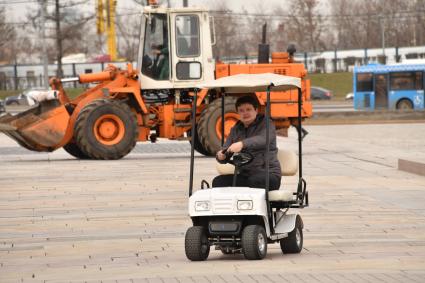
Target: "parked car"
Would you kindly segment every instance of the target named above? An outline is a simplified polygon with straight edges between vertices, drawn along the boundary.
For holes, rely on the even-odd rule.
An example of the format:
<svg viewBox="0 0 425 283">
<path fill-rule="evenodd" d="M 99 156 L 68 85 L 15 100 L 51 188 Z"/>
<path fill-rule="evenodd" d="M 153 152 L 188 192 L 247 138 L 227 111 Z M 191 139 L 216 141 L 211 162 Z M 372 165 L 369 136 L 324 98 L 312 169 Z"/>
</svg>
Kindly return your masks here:
<svg viewBox="0 0 425 283">
<path fill-rule="evenodd" d="M 353 100 L 354 99 L 354 95 L 351 91 L 350 93 L 348 93 L 345 97 L 346 100 Z"/>
<path fill-rule="evenodd" d="M 5 112 L 4 101 L 2 100 L 0 100 L 0 114 L 4 113 Z"/>
<path fill-rule="evenodd" d="M 315 86 L 311 87 L 311 99 L 314 100 L 328 100 L 332 98 L 332 93 L 331 91 L 324 88 L 318 87 L 313 87 Z"/>
<path fill-rule="evenodd" d="M 16 106 L 21 105 L 30 106 L 35 104 L 35 101 L 26 95 L 25 92 L 18 95 L 10 96 L 5 98 L 4 103 L 5 106 Z"/>
<path fill-rule="evenodd" d="M 6 97 L 4 101 L 4 106 L 19 106 L 17 105 L 31 106 L 37 104 L 37 99 L 35 99 L 33 95 L 35 90 L 35 92 L 42 91 L 46 91 L 45 89 L 39 88 L 34 88 L 32 89 L 28 89 L 17 95 Z"/>
</svg>

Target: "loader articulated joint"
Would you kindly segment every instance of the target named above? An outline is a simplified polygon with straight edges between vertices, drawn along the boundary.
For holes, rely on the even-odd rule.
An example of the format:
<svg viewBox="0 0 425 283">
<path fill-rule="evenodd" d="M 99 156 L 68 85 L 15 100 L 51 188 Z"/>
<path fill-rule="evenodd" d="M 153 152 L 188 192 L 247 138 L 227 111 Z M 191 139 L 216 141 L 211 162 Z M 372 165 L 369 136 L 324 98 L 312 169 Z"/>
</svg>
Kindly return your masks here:
<svg viewBox="0 0 425 283">
<path fill-rule="evenodd" d="M 54 77 L 49 80 L 49 85 L 53 88 L 57 89 L 56 87 L 61 83 L 60 79 L 56 78 L 58 77 Z"/>
</svg>

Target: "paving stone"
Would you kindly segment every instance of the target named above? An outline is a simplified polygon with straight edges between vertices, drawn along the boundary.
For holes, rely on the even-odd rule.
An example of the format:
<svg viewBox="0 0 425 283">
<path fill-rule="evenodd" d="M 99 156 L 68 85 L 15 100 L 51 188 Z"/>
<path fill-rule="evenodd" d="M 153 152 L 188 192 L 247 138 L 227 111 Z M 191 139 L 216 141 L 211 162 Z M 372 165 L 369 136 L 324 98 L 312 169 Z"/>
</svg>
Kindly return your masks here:
<svg viewBox="0 0 425 283">
<path fill-rule="evenodd" d="M 425 123 L 395 125 L 307 126 L 310 133 L 304 143 L 304 174 L 310 194 L 310 207 L 297 211 L 302 215 L 304 223 L 304 249 L 300 255 L 283 255 L 278 245 L 270 245 L 267 257 L 261 261 L 246 261 L 242 255 L 227 257 L 212 249 L 208 262 L 189 262 L 184 255 L 184 234 L 191 224 L 187 210 L 187 199 L 189 156 L 189 143 L 161 140 L 156 144 L 139 143 L 133 152 L 121 160 L 111 161 L 76 160 L 62 150 L 51 153 L 34 153 L 21 148 L 0 133 L 0 242 L 0 282 L 147 282 L 425 282 L 425 202 L 424 177 L 397 170 L 397 159 L 424 160 Z M 195 185 L 203 179 L 210 180 L 215 176 L 215 159 L 196 155 Z M 279 147 L 296 150 L 295 133 L 291 128 L 288 139 L 278 138 Z M 298 179 L 291 177 L 283 177 L 283 187 L 295 190 Z"/>
</svg>

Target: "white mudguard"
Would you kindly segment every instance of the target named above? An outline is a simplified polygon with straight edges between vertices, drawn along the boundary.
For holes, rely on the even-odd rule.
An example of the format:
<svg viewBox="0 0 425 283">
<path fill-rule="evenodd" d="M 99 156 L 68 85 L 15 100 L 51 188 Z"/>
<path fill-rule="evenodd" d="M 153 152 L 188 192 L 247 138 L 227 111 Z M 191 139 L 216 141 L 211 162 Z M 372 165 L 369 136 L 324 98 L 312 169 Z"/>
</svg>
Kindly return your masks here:
<svg viewBox="0 0 425 283">
<path fill-rule="evenodd" d="M 289 233 L 295 229 L 297 214 L 286 214 L 282 216 L 282 217 L 275 227 L 274 226 L 275 232 L 276 234 L 287 233 Z"/>
</svg>

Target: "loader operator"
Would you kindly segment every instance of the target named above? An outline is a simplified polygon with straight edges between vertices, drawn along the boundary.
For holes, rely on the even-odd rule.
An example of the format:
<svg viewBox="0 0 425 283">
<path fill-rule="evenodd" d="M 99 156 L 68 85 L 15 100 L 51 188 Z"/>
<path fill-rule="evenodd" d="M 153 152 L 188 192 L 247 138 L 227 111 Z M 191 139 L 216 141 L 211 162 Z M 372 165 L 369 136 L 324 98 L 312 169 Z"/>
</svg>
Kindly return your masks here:
<svg viewBox="0 0 425 283">
<path fill-rule="evenodd" d="M 265 168 L 266 148 L 266 124 L 265 116 L 258 113 L 258 103 L 257 99 L 251 96 L 243 96 L 237 100 L 235 106 L 237 111 L 240 116 L 240 120 L 233 127 L 223 146 L 228 152 L 235 153 L 246 151 L 252 154 L 254 158 L 252 162 L 240 168 L 240 172 L 237 178 L 236 186 L 243 186 L 255 188 L 265 188 L 266 184 L 266 172 Z M 280 164 L 277 158 L 276 131 L 274 124 L 270 122 L 270 139 L 269 166 L 269 190 L 278 190 L 280 186 L 281 176 L 281 171 Z M 212 183 L 212 187 L 223 187 L 232 186 L 233 179 L 233 175 L 220 175 L 215 177 Z M 227 156 L 220 151 L 216 153 L 216 158 L 219 163 L 223 163 Z"/>
</svg>

